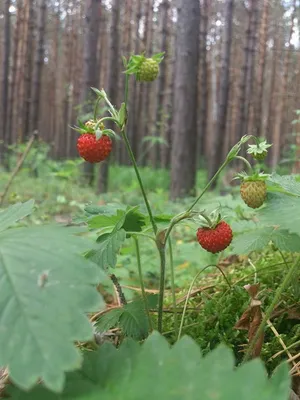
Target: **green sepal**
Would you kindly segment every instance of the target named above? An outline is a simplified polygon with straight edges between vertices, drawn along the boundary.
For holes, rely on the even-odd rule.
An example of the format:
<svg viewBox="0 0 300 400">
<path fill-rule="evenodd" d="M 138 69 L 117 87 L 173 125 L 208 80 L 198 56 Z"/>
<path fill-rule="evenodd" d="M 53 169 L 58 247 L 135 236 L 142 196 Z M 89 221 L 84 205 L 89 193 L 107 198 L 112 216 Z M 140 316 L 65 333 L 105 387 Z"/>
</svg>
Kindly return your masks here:
<svg viewBox="0 0 300 400">
<path fill-rule="evenodd" d="M 252 145 L 248 145 L 248 148 L 247 153 L 253 155 L 259 154 L 263 154 L 263 153 L 268 151 L 268 147 L 269 149 L 272 145 L 273 144 L 268 144 L 265 140 L 263 141 L 256 143 L 258 144 Z"/>
<path fill-rule="evenodd" d="M 103 97 L 101 91 L 99 89 L 92 87 L 91 88 L 98 97 Z"/>
<path fill-rule="evenodd" d="M 271 176 L 270 174 L 266 174 L 262 172 L 256 172 L 250 175 L 248 175 L 245 171 L 241 171 L 243 172 L 236 174 L 236 175 L 232 180 L 240 179 L 242 181 L 265 181 Z"/>
<path fill-rule="evenodd" d="M 248 141 L 253 136 L 249 135 L 244 135 L 237 144 L 235 144 L 229 152 L 226 158 L 227 162 L 228 162 L 232 160 L 237 156 L 241 149 L 242 145 Z"/>
<path fill-rule="evenodd" d="M 97 129 L 95 132 L 97 142 L 103 135 L 104 133 L 105 132 L 100 130 L 100 129 Z"/>
<path fill-rule="evenodd" d="M 127 113 L 126 104 L 123 102 L 121 105 L 119 112 L 119 122 L 121 129 L 126 125 L 127 119 Z"/>
</svg>

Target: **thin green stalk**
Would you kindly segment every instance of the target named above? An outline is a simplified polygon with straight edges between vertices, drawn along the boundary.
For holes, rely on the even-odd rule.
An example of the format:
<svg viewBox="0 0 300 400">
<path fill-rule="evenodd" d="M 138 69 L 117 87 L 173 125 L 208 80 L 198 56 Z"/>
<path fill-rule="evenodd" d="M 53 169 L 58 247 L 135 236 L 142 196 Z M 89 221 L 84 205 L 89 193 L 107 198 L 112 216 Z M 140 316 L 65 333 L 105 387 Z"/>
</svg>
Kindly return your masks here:
<svg viewBox="0 0 300 400">
<path fill-rule="evenodd" d="M 173 251 L 171 238 L 169 237 L 168 241 L 169 249 L 170 264 L 171 278 L 171 283 L 172 301 L 174 317 L 174 327 L 175 335 L 178 336 L 178 321 L 177 308 L 176 301 L 175 282 L 174 268 L 173 255 Z"/>
<path fill-rule="evenodd" d="M 244 358 L 243 363 L 247 361 L 251 356 L 258 339 L 264 330 L 268 320 L 269 320 L 274 309 L 278 303 L 282 294 L 287 287 L 290 283 L 298 267 L 298 264 L 300 260 L 300 256 L 298 256 L 295 262 L 290 268 L 281 285 L 276 289 L 275 296 L 272 302 L 266 311 L 264 316 L 256 333 L 248 348 Z"/>
<path fill-rule="evenodd" d="M 160 276 L 159 291 L 158 312 L 158 332 L 162 333 L 162 329 L 163 311 L 164 291 L 165 287 L 165 270 L 166 264 L 165 245 L 161 246 L 158 244 L 157 246 L 159 251 L 160 257 Z"/>
<path fill-rule="evenodd" d="M 191 294 L 191 292 L 196 281 L 200 274 L 205 270 L 210 267 L 215 267 L 221 272 L 229 287 L 231 288 L 231 285 L 221 268 L 214 264 L 210 264 L 203 268 L 196 274 L 191 283 L 187 294 L 185 302 L 181 319 L 181 321 L 178 335 L 177 340 L 179 340 L 181 336 L 183 327 L 184 320 L 188 302 Z"/>
<path fill-rule="evenodd" d="M 157 226 L 154 220 L 151 208 L 145 191 L 141 176 L 140 175 L 138 167 L 127 136 L 125 127 L 125 125 L 121 131 L 121 134 L 124 140 L 126 148 L 133 165 L 137 179 L 138 179 L 139 184 L 145 204 L 152 226 L 153 230 L 156 235 L 157 231 Z M 125 104 L 127 110 L 128 94 L 129 80 L 129 76 L 130 75 L 126 74 L 125 83 Z"/>
<path fill-rule="evenodd" d="M 187 213 L 190 212 L 202 197 L 204 195 L 211 185 L 217 178 L 222 171 L 227 165 L 230 161 L 231 160 L 226 159 L 224 162 L 215 174 L 207 184 L 203 190 L 197 198 L 187 210 Z"/>
<path fill-rule="evenodd" d="M 150 332 L 151 331 L 153 330 L 152 323 L 150 315 L 148 302 L 146 294 L 145 289 L 143 278 L 141 262 L 140 252 L 138 239 L 134 236 L 133 237 L 133 241 L 134 239 L 136 253 L 138 269 L 140 283 L 142 295 L 144 303 L 145 309 L 149 323 Z"/>
<path fill-rule="evenodd" d="M 251 173 L 253 172 L 253 169 L 251 165 L 244 157 L 240 156 L 235 156 L 235 159 L 238 159 L 242 161 L 246 164 L 248 168 Z"/>
<path fill-rule="evenodd" d="M 102 98 L 98 96 L 98 97 L 95 104 L 94 113 L 94 121 L 98 120 L 97 119 L 97 112 L 98 106 Z"/>
<path fill-rule="evenodd" d="M 158 230 L 157 226 L 155 222 L 149 202 L 145 191 L 141 176 L 139 172 L 138 166 L 127 136 L 125 123 L 121 130 L 121 134 L 124 140 L 126 148 L 134 168 L 135 172 L 142 194 L 144 200 L 154 233 L 156 236 Z M 162 326 L 163 304 L 164 296 L 165 274 L 165 245 L 162 245 L 156 238 L 156 243 L 160 256 L 160 284 L 159 293 L 158 316 L 158 331 L 162 333 Z M 125 93 L 124 97 L 125 109 L 127 110 L 128 97 L 129 87 L 129 76 L 127 73 L 125 76 Z"/>
</svg>

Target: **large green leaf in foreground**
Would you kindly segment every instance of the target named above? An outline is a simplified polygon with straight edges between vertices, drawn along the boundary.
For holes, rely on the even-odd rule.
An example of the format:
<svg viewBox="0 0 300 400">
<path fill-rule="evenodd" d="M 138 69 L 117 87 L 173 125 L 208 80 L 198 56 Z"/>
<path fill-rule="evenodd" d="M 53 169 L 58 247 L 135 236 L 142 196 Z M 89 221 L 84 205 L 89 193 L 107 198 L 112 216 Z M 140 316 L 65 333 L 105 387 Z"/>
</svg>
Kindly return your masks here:
<svg viewBox="0 0 300 400">
<path fill-rule="evenodd" d="M 228 349 L 222 346 L 213 351 L 202 359 L 199 347 L 194 341 L 185 336 L 171 349 L 165 339 L 157 333 L 153 333 L 142 346 L 130 341 L 125 342 L 119 349 L 115 349 L 113 345 L 105 344 L 96 352 L 86 354 L 82 370 L 68 374 L 66 388 L 62 395 L 53 394 L 40 386 L 29 393 L 23 393 L 17 389 L 11 387 L 12 400 L 60 400 L 64 399 L 81 400 L 142 400 L 162 399 L 167 400 L 257 400 L 288 400 L 289 384 L 288 369 L 286 365 L 279 368 L 270 381 L 260 360 L 252 361 L 235 370 L 232 352 Z"/>
<path fill-rule="evenodd" d="M 69 228 L 45 226 L 46 227 L 18 228 L 10 229 L 0 233 L 0 366 L 8 366 L 12 380 L 21 387 L 29 388 L 37 382 L 38 378 L 42 378 L 46 386 L 54 390 L 63 390 L 65 372 L 81 367 L 82 356 L 73 343 L 77 340 L 90 340 L 93 336 L 92 327 L 85 313 L 97 310 L 102 306 L 102 300 L 93 285 L 99 283 L 101 270 L 78 254 L 88 249 L 89 245 L 84 238 L 72 235 Z"/>
</svg>

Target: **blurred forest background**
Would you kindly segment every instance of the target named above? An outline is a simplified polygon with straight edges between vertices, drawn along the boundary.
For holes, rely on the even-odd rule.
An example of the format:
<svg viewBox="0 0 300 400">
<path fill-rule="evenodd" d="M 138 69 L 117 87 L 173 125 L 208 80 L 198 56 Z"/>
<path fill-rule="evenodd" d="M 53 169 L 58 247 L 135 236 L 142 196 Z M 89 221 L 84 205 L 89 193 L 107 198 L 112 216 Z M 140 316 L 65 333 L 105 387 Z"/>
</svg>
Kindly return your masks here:
<svg viewBox="0 0 300 400">
<path fill-rule="evenodd" d="M 87 119 L 91 110 L 91 86 L 105 89 L 116 106 L 123 102 L 124 82 L 122 55 L 145 52 L 147 56 L 165 50 L 165 56 L 157 82 L 148 84 L 135 82 L 133 77 L 130 81 L 129 121 L 128 133 L 135 155 L 140 165 L 170 169 L 172 198 L 190 194 L 195 184 L 195 176 L 197 168 L 205 168 L 211 177 L 229 149 L 245 133 L 264 137 L 273 144 L 268 161 L 270 169 L 276 168 L 280 162 L 287 162 L 294 172 L 300 172 L 300 137 L 296 133 L 300 128 L 296 111 L 300 108 L 300 1 L 295 0 L 21 0 L 2 0 L 0 10 L 0 29 L 1 95 L 0 114 L 1 164 L 7 167 L 8 147 L 26 142 L 34 131 L 38 131 L 39 140 L 50 145 L 52 159 L 78 158 L 76 147 L 77 134 L 69 127 L 75 124 L 78 116 Z M 117 142 L 109 162 L 128 166 L 129 161 L 122 143 Z M 108 164 L 103 164 L 98 185 L 101 192 L 107 189 Z M 86 179 L 92 184 L 95 166 L 85 165 Z"/>
</svg>

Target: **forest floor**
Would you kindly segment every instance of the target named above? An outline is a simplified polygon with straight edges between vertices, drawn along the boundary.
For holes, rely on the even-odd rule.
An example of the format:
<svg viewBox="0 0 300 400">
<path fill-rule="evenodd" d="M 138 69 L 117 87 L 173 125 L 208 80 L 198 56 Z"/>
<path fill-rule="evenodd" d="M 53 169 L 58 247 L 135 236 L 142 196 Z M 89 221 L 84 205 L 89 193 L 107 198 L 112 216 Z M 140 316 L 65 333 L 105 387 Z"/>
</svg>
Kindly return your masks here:
<svg viewBox="0 0 300 400">
<path fill-rule="evenodd" d="M 248 329 L 240 324 L 242 315 L 249 307 L 251 299 L 244 285 L 259 285 L 259 298 L 265 309 L 273 298 L 268 295 L 281 281 L 286 272 L 286 267 L 278 254 L 269 249 L 263 252 L 254 253 L 251 257 L 251 263 L 247 257 L 237 256 L 226 251 L 217 261 L 218 269 L 211 267 L 201 274 L 192 289 L 184 321 L 183 332 L 190 335 L 198 342 L 205 353 L 216 347 L 220 342 L 224 342 L 233 349 L 238 364 L 243 356 L 243 349 L 248 339 Z M 25 168 L 19 173 L 10 189 L 6 199 L 5 205 L 34 198 L 37 211 L 25 220 L 24 224 L 41 224 L 55 222 L 64 224 L 74 222 L 83 215 L 85 205 L 123 204 L 132 206 L 139 205 L 144 210 L 143 202 L 131 168 L 111 166 L 108 193 L 97 195 L 95 190 L 79 184 L 78 164 L 71 162 L 60 164 L 51 162 L 39 169 L 39 178 L 30 176 L 30 168 Z M 269 371 L 273 371 L 279 363 L 299 353 L 300 318 L 299 285 L 293 283 L 285 292 L 269 323 L 260 355 Z M 175 230 L 173 237 L 174 260 L 178 318 L 181 318 L 184 304 L 191 282 L 200 269 L 207 265 L 216 264 L 216 258 L 200 248 L 195 239 L 196 226 L 183 224 Z M 150 202 L 155 214 L 171 214 L 181 212 L 191 200 L 187 198 L 177 202 L 170 202 L 168 194 L 169 176 L 168 171 L 143 168 L 142 174 L 149 196 Z M 121 283 L 127 300 L 133 298 L 139 285 L 135 254 L 134 243 L 129 241 L 119 254 L 115 273 Z M 144 279 L 147 291 L 155 293 L 158 286 L 159 276 L 158 260 L 153 256 L 154 246 L 146 239 L 142 239 L 140 243 Z M 241 201 L 233 188 L 233 193 L 220 197 L 217 191 L 207 195 L 202 207 L 221 204 L 230 221 L 243 207 Z M 176 339 L 174 325 L 174 317 L 171 311 L 172 303 L 170 292 L 170 272 L 168 268 L 166 284 L 167 291 L 164 318 L 165 330 L 164 335 L 173 343 Z M 114 291 L 109 279 L 104 285 L 107 298 L 114 299 Z M 0 193 L 10 175 L 3 171 L 0 182 Z M 201 188 L 205 182 L 205 172 L 198 173 L 198 184 Z M 290 362 L 295 371 L 295 376 L 300 374 L 300 368 L 295 360 Z M 224 280 L 223 274 L 228 278 Z"/>
</svg>

